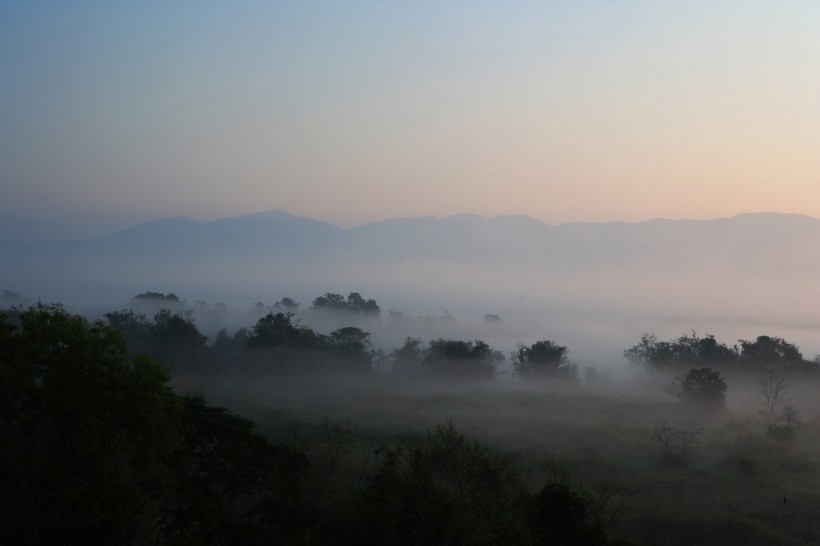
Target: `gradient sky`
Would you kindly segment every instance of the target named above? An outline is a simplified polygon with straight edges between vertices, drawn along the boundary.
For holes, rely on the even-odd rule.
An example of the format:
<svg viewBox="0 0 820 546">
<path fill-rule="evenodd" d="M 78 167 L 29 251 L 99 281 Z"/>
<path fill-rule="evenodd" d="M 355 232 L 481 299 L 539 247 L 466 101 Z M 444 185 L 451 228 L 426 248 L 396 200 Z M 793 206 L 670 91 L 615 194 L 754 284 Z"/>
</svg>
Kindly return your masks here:
<svg viewBox="0 0 820 546">
<path fill-rule="evenodd" d="M 475 214 L 527 214 L 547 222 L 707 218 L 759 211 L 795 212 L 820 217 L 820 3 L 812 1 L 550 2 L 415 1 L 411 2 L 6 2 L 0 8 L 0 241 L 93 236 L 155 218 L 182 215 L 206 219 L 277 209 L 349 226 L 395 216 Z"/>
</svg>

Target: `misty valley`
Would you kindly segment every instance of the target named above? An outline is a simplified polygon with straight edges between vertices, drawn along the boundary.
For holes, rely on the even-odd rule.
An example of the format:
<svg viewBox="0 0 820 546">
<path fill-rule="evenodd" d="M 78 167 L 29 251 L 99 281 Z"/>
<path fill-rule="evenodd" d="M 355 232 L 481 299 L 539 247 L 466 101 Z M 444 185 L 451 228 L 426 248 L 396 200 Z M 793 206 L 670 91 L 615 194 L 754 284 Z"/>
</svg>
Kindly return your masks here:
<svg viewBox="0 0 820 546">
<path fill-rule="evenodd" d="M 820 356 L 809 357 L 792 341 L 763 332 L 727 342 L 719 335 L 692 330 L 667 339 L 644 332 L 611 356 L 609 366 L 576 361 L 574 347 L 533 325 L 490 312 L 471 317 L 448 311 L 415 315 L 383 307 L 368 295 L 325 293 L 304 304 L 291 297 L 239 307 L 151 291 L 139 293 L 122 306 L 76 312 L 59 304 L 45 304 L 8 289 L 0 293 L 1 455 L 0 541 L 4 544 L 629 544 L 804 544 L 817 542 L 820 493 Z"/>
<path fill-rule="evenodd" d="M 4 0 L 0 10 L 0 546 L 775 546 L 820 545 L 820 28 L 820 2 L 687 1 L 683 2 L 351 2 L 263 1 L 87 2 Z"/>
</svg>

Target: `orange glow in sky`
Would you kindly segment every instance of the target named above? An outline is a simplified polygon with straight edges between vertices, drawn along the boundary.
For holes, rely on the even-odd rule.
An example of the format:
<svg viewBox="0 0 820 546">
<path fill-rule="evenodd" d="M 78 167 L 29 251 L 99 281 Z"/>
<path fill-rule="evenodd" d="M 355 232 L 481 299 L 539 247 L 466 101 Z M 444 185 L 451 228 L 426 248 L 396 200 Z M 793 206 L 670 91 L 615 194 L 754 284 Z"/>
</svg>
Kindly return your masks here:
<svg viewBox="0 0 820 546">
<path fill-rule="evenodd" d="M 5 3 L 0 8 L 0 159 L 1 215 L 24 222 L 97 222 L 100 228 L 178 214 L 208 219 L 278 208 L 348 226 L 389 217 L 455 214 L 527 214 L 547 222 L 707 218 L 762 211 L 820 214 L 820 2 L 698 2 L 672 4 L 652 2 L 606 3 L 549 2 L 275 3 L 207 4 L 178 2 L 165 6 Z"/>
</svg>

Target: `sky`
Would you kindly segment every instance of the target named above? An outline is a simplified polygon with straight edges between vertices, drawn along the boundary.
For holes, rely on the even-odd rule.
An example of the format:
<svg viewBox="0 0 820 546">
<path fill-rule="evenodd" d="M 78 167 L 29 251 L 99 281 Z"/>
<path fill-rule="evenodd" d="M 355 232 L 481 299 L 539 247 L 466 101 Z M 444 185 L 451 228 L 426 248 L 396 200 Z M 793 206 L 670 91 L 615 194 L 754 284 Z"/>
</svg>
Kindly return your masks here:
<svg viewBox="0 0 820 546">
<path fill-rule="evenodd" d="M 552 224 L 574 221 L 639 221 L 654 218 L 710 218 L 765 211 L 820 215 L 820 3 L 811 1 L 563 2 L 414 1 L 332 2 L 36 2 L 9 0 L 0 3 L 0 242 L 94 237 L 152 219 L 183 215 L 205 220 L 278 209 L 348 227 L 392 217 L 470 213 L 486 215 L 525 214 Z"/>
</svg>

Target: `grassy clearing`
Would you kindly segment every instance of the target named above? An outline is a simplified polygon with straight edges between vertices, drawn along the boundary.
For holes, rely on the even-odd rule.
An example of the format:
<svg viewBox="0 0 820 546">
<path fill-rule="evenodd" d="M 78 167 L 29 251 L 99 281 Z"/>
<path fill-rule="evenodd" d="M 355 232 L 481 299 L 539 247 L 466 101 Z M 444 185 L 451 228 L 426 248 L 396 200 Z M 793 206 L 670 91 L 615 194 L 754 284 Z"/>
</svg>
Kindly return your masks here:
<svg viewBox="0 0 820 546">
<path fill-rule="evenodd" d="M 176 390 L 204 393 L 210 401 L 256 420 L 263 432 L 277 439 L 287 439 L 296 420 L 310 433 L 318 434 L 323 418 L 349 422 L 354 431 L 351 449 L 351 465 L 366 464 L 368 451 L 381 442 L 395 439 L 409 429 L 424 430 L 451 418 L 464 433 L 511 454 L 525 469 L 534 489 L 543 483 L 542 463 L 551 456 L 566 464 L 586 489 L 608 491 L 610 509 L 617 520 L 615 531 L 654 544 L 812 544 L 820 538 L 820 423 L 812 386 L 803 382 L 794 389 L 793 402 L 804 416 L 793 441 L 787 444 L 767 437 L 765 424 L 757 415 L 753 387 L 741 378 L 730 382 L 729 410 L 718 416 L 689 414 L 656 386 L 595 390 L 545 384 L 529 385 L 513 380 L 463 385 L 399 383 L 384 377 L 309 378 L 175 377 Z M 663 448 L 651 435 L 657 421 L 704 428 L 695 446 L 679 464 L 664 464 Z"/>
</svg>

